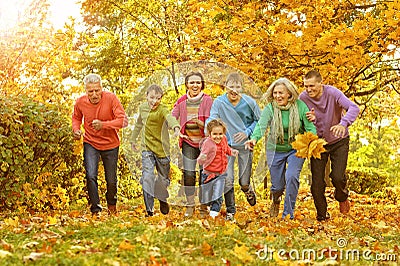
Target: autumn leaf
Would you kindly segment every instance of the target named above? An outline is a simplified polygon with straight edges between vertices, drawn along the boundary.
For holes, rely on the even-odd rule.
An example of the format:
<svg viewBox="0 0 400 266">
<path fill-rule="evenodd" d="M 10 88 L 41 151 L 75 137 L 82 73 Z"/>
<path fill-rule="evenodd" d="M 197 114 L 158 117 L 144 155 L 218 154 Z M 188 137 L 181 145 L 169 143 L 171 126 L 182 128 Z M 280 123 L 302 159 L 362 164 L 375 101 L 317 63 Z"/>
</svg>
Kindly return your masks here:
<svg viewBox="0 0 400 266">
<path fill-rule="evenodd" d="M 297 157 L 310 159 L 312 157 L 319 159 L 321 158 L 321 153 L 325 152 L 326 151 L 324 147 L 324 145 L 328 143 L 327 142 L 311 132 L 305 132 L 304 134 L 300 134 L 296 135 L 295 139 L 297 139 L 295 141 L 291 143 L 292 147 L 297 151 L 296 154 Z"/>
<path fill-rule="evenodd" d="M 122 241 L 121 242 L 118 247 L 119 250 L 131 250 L 135 248 L 135 246 L 131 244 L 129 240 L 125 239 Z"/>
<path fill-rule="evenodd" d="M 235 245 L 234 250 L 232 253 L 239 259 L 244 263 L 247 263 L 253 261 L 253 257 L 250 254 L 248 246 L 242 245 L 241 246 Z"/>
<path fill-rule="evenodd" d="M 47 217 L 48 223 L 46 223 L 50 226 L 52 225 L 56 225 L 57 223 L 57 218 L 56 216 L 52 217 L 53 216 L 49 216 Z"/>
<path fill-rule="evenodd" d="M 202 254 L 205 256 L 214 256 L 214 252 L 212 246 L 205 241 L 204 241 L 202 245 Z"/>
</svg>

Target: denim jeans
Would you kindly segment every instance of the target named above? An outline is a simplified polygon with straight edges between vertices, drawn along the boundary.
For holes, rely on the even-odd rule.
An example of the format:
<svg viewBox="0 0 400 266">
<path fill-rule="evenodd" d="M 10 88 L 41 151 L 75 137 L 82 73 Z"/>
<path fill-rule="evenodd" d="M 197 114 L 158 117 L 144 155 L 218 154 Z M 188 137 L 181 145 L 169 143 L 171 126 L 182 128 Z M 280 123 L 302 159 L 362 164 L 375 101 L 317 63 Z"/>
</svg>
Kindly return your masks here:
<svg viewBox="0 0 400 266">
<path fill-rule="evenodd" d="M 197 159 L 200 154 L 200 149 L 192 146 L 185 142 L 183 142 L 182 145 L 183 165 L 184 169 L 183 178 L 185 189 L 185 195 L 188 196 L 192 196 L 195 194 L 196 176 L 196 169 Z"/>
<path fill-rule="evenodd" d="M 325 169 L 329 156 L 331 161 L 331 168 L 330 177 L 335 188 L 335 199 L 340 202 L 346 201 L 349 193 L 346 187 L 347 181 L 345 172 L 347 163 L 349 148 L 349 136 L 333 144 L 325 145 L 326 152 L 321 154 L 321 159 L 311 158 L 311 168 L 312 178 L 311 191 L 317 212 L 317 216 L 322 217 L 326 217 L 327 205 L 325 194 L 326 183 L 325 182 Z"/>
<path fill-rule="evenodd" d="M 201 198 L 200 200 L 201 204 L 209 205 L 210 206 L 210 210 L 213 211 L 219 212 L 221 209 L 222 204 L 223 200 L 222 195 L 223 195 L 225 179 L 226 177 L 226 172 L 220 175 L 214 179 L 205 184 L 204 183 L 204 179 L 205 181 L 208 176 L 208 174 L 203 171 L 201 175 L 201 181 L 202 185 L 201 194 Z"/>
<path fill-rule="evenodd" d="M 253 153 L 249 150 L 247 150 L 241 146 L 232 148 L 239 150 L 238 159 L 239 181 L 242 191 L 247 191 L 250 186 L 250 179 L 252 171 L 252 161 Z M 224 199 L 225 197 L 226 211 L 229 213 L 236 213 L 235 201 L 234 188 L 234 165 L 236 157 L 232 156 L 228 156 L 227 177 L 225 180 Z"/>
<path fill-rule="evenodd" d="M 157 198 L 161 201 L 167 202 L 169 195 L 167 188 L 170 183 L 169 172 L 170 174 L 170 157 L 165 157 L 161 158 L 156 156 L 153 152 L 149 151 L 142 151 L 142 176 L 140 180 L 140 184 L 142 185 L 145 206 L 147 211 L 154 212 L 154 198 Z M 158 170 L 157 171 L 157 175 L 155 175 L 154 169 Z"/>
<path fill-rule="evenodd" d="M 99 161 L 101 157 L 103 163 L 105 174 L 105 178 L 107 186 L 106 199 L 108 205 L 116 205 L 117 199 L 117 166 L 119 150 L 119 147 L 109 150 L 102 151 L 96 149 L 91 145 L 87 143 L 84 143 L 84 165 L 86 173 L 87 189 L 88 190 L 90 209 L 92 213 L 101 211 L 102 209 L 98 192 L 98 171 Z"/>
<path fill-rule="evenodd" d="M 294 217 L 294 212 L 299 186 L 299 176 L 305 159 L 299 158 L 295 155 L 296 150 L 292 150 L 288 152 L 279 152 L 268 150 L 267 153 L 267 163 L 269 168 L 271 179 L 272 186 L 271 187 L 271 193 L 275 202 L 282 196 L 286 186 L 286 190 L 284 202 L 284 208 L 282 216 L 284 219 L 288 214 L 292 220 Z"/>
</svg>

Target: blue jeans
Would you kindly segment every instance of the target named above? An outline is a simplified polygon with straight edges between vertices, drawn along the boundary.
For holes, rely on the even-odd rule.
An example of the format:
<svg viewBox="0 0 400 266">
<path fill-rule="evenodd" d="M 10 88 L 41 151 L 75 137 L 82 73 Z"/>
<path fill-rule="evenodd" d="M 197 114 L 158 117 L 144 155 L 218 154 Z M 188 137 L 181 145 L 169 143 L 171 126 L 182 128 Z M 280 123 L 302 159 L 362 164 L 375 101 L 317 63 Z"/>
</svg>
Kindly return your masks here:
<svg viewBox="0 0 400 266">
<path fill-rule="evenodd" d="M 253 154 L 250 150 L 246 150 L 243 145 L 243 147 L 234 147 L 232 148 L 239 150 L 238 159 L 239 181 L 242 191 L 247 191 L 250 186 L 250 179 L 252 172 L 252 160 Z M 224 195 L 226 207 L 226 211 L 229 213 L 236 213 L 235 201 L 234 190 L 234 165 L 236 157 L 232 156 L 228 156 L 227 177 L 225 180 L 225 186 Z"/>
<path fill-rule="evenodd" d="M 271 189 L 272 197 L 275 202 L 279 201 L 280 196 L 282 196 L 286 186 L 286 190 L 284 202 L 284 208 L 282 216 L 284 219 L 288 214 L 292 220 L 294 217 L 294 212 L 299 186 L 299 176 L 305 159 L 295 156 L 296 150 L 292 150 L 288 152 L 279 152 L 267 150 L 267 162 L 269 169 L 271 177 L 271 182 L 272 184 Z"/>
<path fill-rule="evenodd" d="M 210 206 L 210 210 L 213 211 L 219 212 L 221 209 L 222 204 L 223 200 L 222 195 L 223 195 L 225 179 L 226 177 L 226 172 L 218 176 L 214 179 L 205 184 L 204 183 L 204 179 L 205 181 L 208 176 L 208 174 L 203 171 L 201 175 L 201 184 L 202 182 L 201 196 L 200 200 L 201 204 L 209 205 Z"/>
<path fill-rule="evenodd" d="M 92 213 L 98 212 L 102 210 L 99 197 L 98 190 L 98 168 L 100 157 L 103 163 L 105 174 L 105 178 L 107 186 L 106 199 L 108 205 L 116 205 L 117 199 L 117 166 L 119 150 L 119 147 L 109 150 L 102 151 L 96 149 L 91 145 L 87 143 L 84 143 L 84 165 L 86 173 L 87 189 L 88 190 L 90 209 Z"/>
<path fill-rule="evenodd" d="M 157 198 L 161 201 L 167 202 L 169 195 L 167 188 L 170 183 L 169 173 L 170 173 L 170 157 L 157 157 L 153 152 L 149 151 L 142 151 L 142 176 L 140 180 L 140 183 L 142 186 L 145 206 L 147 211 L 154 212 L 154 198 Z M 157 177 L 154 172 L 155 168 L 157 171 Z"/>
<path fill-rule="evenodd" d="M 327 205 L 325 194 L 326 183 L 325 182 L 325 168 L 327 163 L 328 157 L 330 157 L 331 163 L 331 168 L 330 177 L 335 188 L 335 199 L 340 202 L 346 201 L 349 193 L 346 187 L 347 181 L 345 173 L 347 163 L 349 148 L 349 136 L 333 144 L 327 145 L 324 146 L 327 151 L 321 154 L 321 159 L 311 158 L 311 168 L 312 178 L 311 191 L 317 212 L 317 216 L 322 217 L 326 217 Z"/>
</svg>

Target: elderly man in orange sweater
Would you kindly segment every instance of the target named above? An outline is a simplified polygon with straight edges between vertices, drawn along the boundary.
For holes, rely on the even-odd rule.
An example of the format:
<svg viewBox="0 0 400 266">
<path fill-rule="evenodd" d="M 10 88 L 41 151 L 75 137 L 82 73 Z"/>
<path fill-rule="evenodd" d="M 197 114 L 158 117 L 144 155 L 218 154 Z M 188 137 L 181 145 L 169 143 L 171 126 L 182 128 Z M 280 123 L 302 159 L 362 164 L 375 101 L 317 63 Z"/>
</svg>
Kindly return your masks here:
<svg viewBox="0 0 400 266">
<path fill-rule="evenodd" d="M 75 140 L 80 140 L 83 134 L 84 154 L 84 164 L 86 172 L 87 187 L 89 196 L 90 209 L 93 215 L 97 215 L 102 211 L 98 191 L 98 184 L 97 180 L 99 160 L 102 159 L 104 168 L 107 187 L 106 197 L 109 213 L 114 215 L 117 211 L 116 207 L 117 199 L 117 166 L 120 142 L 118 134 L 119 129 L 127 126 L 128 120 L 124 110 L 120 102 L 114 93 L 103 91 L 101 77 L 96 74 L 89 74 L 84 79 L 86 94 L 78 98 L 75 104 L 72 116 L 72 127 Z M 84 134 L 81 130 L 82 119 L 83 121 Z"/>
</svg>

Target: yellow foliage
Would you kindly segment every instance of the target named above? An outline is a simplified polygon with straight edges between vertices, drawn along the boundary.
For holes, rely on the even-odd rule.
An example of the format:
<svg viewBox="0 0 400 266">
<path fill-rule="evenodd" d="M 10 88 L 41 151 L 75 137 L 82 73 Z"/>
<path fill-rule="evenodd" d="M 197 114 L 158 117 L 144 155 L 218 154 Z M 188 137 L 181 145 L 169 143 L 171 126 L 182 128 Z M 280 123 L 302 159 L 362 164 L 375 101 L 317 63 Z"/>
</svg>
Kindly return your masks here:
<svg viewBox="0 0 400 266">
<path fill-rule="evenodd" d="M 135 248 L 135 246 L 131 244 L 129 240 L 128 239 L 124 239 L 123 242 L 122 240 L 118 247 L 119 250 L 131 250 Z"/>
<path fill-rule="evenodd" d="M 235 245 L 234 249 L 232 253 L 239 259 L 244 263 L 247 263 L 253 261 L 254 259 L 251 254 L 248 247 L 244 245 L 241 246 Z"/>
<path fill-rule="evenodd" d="M 55 217 L 49 216 L 48 215 L 47 220 L 48 225 L 56 225 L 57 223 L 57 217 L 53 216 Z"/>
<path fill-rule="evenodd" d="M 13 218 L 6 218 L 4 221 L 4 222 L 7 226 L 14 227 L 18 227 L 19 225 L 19 219 L 17 216 Z"/>
<path fill-rule="evenodd" d="M 295 141 L 291 143 L 293 149 L 297 150 L 296 155 L 297 157 L 310 159 L 312 157 L 319 159 L 321 158 L 321 153 L 322 153 L 326 151 L 324 147 L 324 145 L 328 143 L 323 139 L 317 138 L 319 137 L 311 132 L 307 132 L 305 133 L 296 135 L 295 139 L 297 139 Z"/>
</svg>

